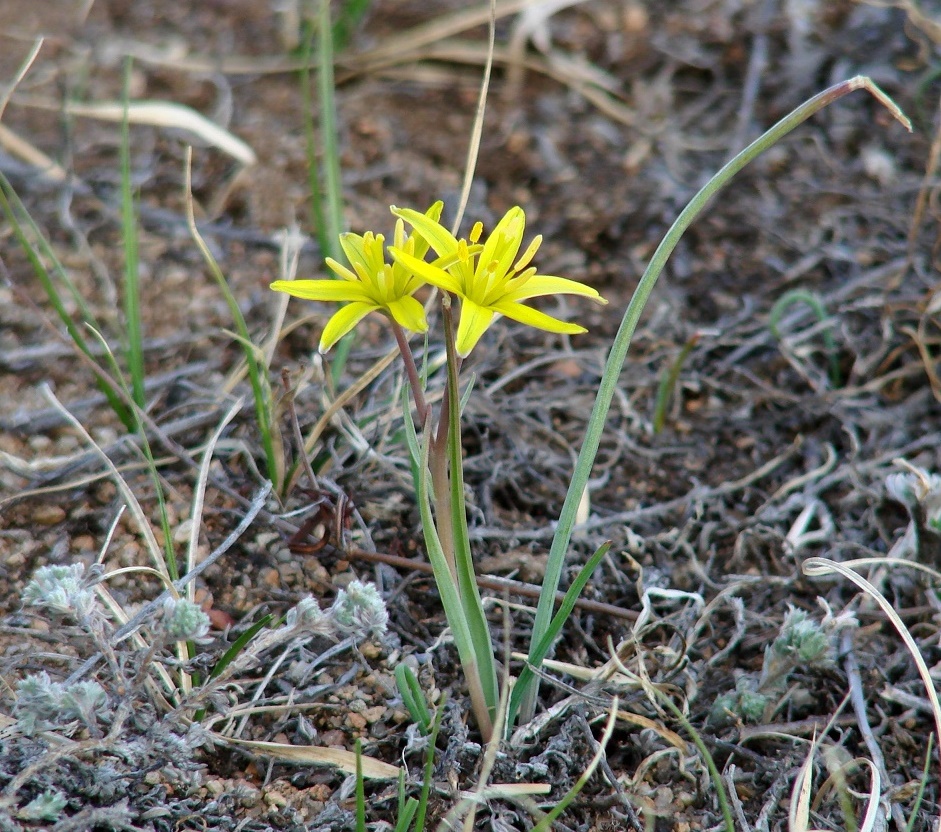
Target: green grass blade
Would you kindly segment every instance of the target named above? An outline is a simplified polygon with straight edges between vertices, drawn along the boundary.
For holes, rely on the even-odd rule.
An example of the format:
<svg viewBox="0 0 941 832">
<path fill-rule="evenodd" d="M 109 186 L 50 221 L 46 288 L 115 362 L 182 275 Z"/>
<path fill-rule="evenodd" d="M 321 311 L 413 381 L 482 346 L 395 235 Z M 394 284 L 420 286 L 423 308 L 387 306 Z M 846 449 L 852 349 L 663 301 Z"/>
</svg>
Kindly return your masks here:
<svg viewBox="0 0 941 832">
<path fill-rule="evenodd" d="M 227 649 L 213 667 L 208 676 L 209 680 L 217 678 L 238 656 L 258 633 L 274 619 L 270 613 L 264 616 L 241 634 L 236 639 Z M 201 709 L 194 714 L 194 721 L 199 722 L 205 717 L 205 709 Z"/>
<path fill-rule="evenodd" d="M 604 756 L 608 742 L 613 734 L 618 712 L 618 698 L 614 697 L 606 726 L 598 748 L 589 765 L 569 791 L 562 798 L 539 822 L 533 829 L 533 832 L 550 832 L 553 823 L 580 793 L 586 785 Z"/>
<path fill-rule="evenodd" d="M 75 302 L 82 320 L 98 330 L 97 322 L 60 262 L 5 176 L 0 172 L 0 206 L 49 301 L 73 343 L 97 367 L 97 361 L 90 349 L 79 324 L 74 321 L 66 308 L 56 283 L 40 257 L 39 252 L 50 262 L 56 275 L 69 292 Z M 104 375 L 96 373 L 96 384 L 106 398 L 110 406 L 127 430 L 135 431 L 135 420 L 130 410 Z M 35 243 L 29 237 L 24 229 L 24 225 L 28 227 Z"/>
<path fill-rule="evenodd" d="M 217 678 L 245 648 L 258 633 L 272 622 L 274 616 L 269 613 L 253 624 L 241 634 L 236 639 L 222 655 L 209 674 L 209 679 Z"/>
<path fill-rule="evenodd" d="M 400 772 L 398 783 L 398 795 L 396 814 L 396 823 L 394 828 L 394 832 L 408 832 L 417 813 L 419 806 L 419 802 L 416 798 L 410 797 L 406 798 L 405 789 L 405 772 L 404 769 Z"/>
<path fill-rule="evenodd" d="M 323 214 L 326 235 L 330 242 L 324 253 L 334 257 L 338 254 L 339 236 L 344 227 L 341 171 L 340 167 L 335 92 L 333 29 L 331 23 L 330 0 L 321 0 L 318 31 L 318 70 L 317 75 L 320 110 L 320 134 L 323 151 L 324 188 L 326 205 Z M 330 371 L 334 386 L 338 386 L 356 337 L 352 331 L 336 345 Z"/>
<path fill-rule="evenodd" d="M 311 217 L 314 234 L 318 242 L 321 255 L 335 257 L 339 250 L 338 240 L 330 240 L 327 235 L 326 224 L 324 218 L 324 202 L 320 178 L 317 150 L 317 140 L 310 66 L 312 61 L 314 32 L 305 38 L 300 75 L 300 84 L 303 110 Z"/>
<path fill-rule="evenodd" d="M 187 222 L 191 235 L 196 243 L 212 276 L 219 288 L 232 316 L 245 360 L 253 395 L 256 417 L 266 462 L 266 473 L 269 479 L 281 486 L 282 480 L 281 459 L 275 450 L 273 404 L 271 392 L 266 370 L 259 358 L 241 310 L 219 266 L 199 232 L 196 225 L 191 190 L 191 151 L 187 150 L 185 193 Z"/>
<path fill-rule="evenodd" d="M 348 43 L 355 28 L 370 6 L 372 0 L 348 0 L 342 6 L 337 19 L 333 27 L 333 41 L 336 51 L 341 51 Z"/>
<path fill-rule="evenodd" d="M 419 802 L 416 798 L 409 797 L 399 808 L 396 824 L 394 828 L 394 832 L 406 832 L 410 828 L 419 808 Z"/>
<path fill-rule="evenodd" d="M 548 653 L 574 608 L 585 586 L 590 579 L 594 571 L 611 547 L 611 543 L 606 541 L 592 556 L 581 569 L 567 591 L 542 640 L 534 646 L 525 666 L 522 670 L 511 695 L 507 723 L 507 731 L 511 729 L 521 706 L 523 695 L 535 674 L 533 668 L 539 666 Z"/>
<path fill-rule="evenodd" d="M 343 259 L 338 237 L 344 228 L 342 183 L 339 154 L 334 68 L 334 30 L 331 24 L 330 5 L 328 0 L 321 0 L 317 21 L 317 73 L 316 80 L 319 109 L 319 137 L 322 150 L 322 163 L 318 163 L 317 143 L 318 133 L 316 129 L 309 67 L 313 50 L 313 36 L 306 39 L 300 79 L 305 118 L 305 132 L 312 221 L 322 256 Z M 351 333 L 340 340 L 334 349 L 330 369 L 333 385 L 338 385 L 356 337 Z"/>
<path fill-rule="evenodd" d="M 733 818 L 731 808 L 722 778 L 713 758 L 698 732 L 694 728 L 679 708 L 668 696 L 657 689 L 652 688 L 658 698 L 681 724 L 690 737 L 704 759 L 712 781 L 723 817 L 726 832 L 737 832 Z"/>
<path fill-rule="evenodd" d="M 123 102 L 124 110 L 121 126 L 120 160 L 121 172 L 121 211 L 125 266 L 124 273 L 124 295 L 126 357 L 131 384 L 132 399 L 141 409 L 146 405 L 144 385 L 145 378 L 140 300 L 137 221 L 131 175 L 129 123 L 128 117 L 129 89 L 133 61 L 129 58 L 125 61 Z"/>
<path fill-rule="evenodd" d="M 910 817 L 906 825 L 905 832 L 913 832 L 924 797 L 925 790 L 928 782 L 928 774 L 930 766 L 934 740 L 934 734 L 929 734 L 924 766 L 918 790 L 913 803 Z"/>
<path fill-rule="evenodd" d="M 340 233 L 343 229 L 342 184 L 339 156 L 334 68 L 334 49 L 329 0 L 321 0 L 318 33 L 318 63 L 317 82 L 320 108 L 320 134 L 323 151 L 324 184 L 326 204 L 324 214 L 325 232 L 331 243 L 326 253 L 337 250 Z"/>
<path fill-rule="evenodd" d="M 407 710 L 423 735 L 428 735 L 432 725 L 432 720 L 425 697 L 417 678 L 409 666 L 400 662 L 396 667 L 394 673 L 399 693 Z"/>
<path fill-rule="evenodd" d="M 779 326 L 782 317 L 786 309 L 792 305 L 802 302 L 809 306 L 820 323 L 826 322 L 830 319 L 822 300 L 817 294 L 804 289 L 793 289 L 783 294 L 775 303 L 769 313 L 769 327 L 773 336 L 780 341 L 782 337 Z M 839 351 L 831 329 L 829 326 L 821 333 L 828 356 L 829 366 L 829 374 L 831 385 L 835 388 L 841 387 L 841 373 L 839 361 Z"/>
<path fill-rule="evenodd" d="M 586 432 L 553 539 L 533 630 L 531 645 L 540 643 L 551 621 L 553 604 L 571 538 L 579 504 L 586 489 L 621 371 L 641 314 L 654 287 L 669 258 L 685 232 L 714 196 L 726 186 L 743 168 L 782 138 L 824 107 L 858 89 L 866 89 L 910 130 L 910 124 L 895 104 L 867 78 L 858 76 L 828 89 L 800 105 L 729 161 L 690 201 L 670 228 L 655 252 L 632 297 L 610 350 Z M 538 689 L 538 677 L 534 677 L 524 692 L 523 719 L 529 721 L 534 713 Z"/>
<path fill-rule="evenodd" d="M 434 758 L 437 740 L 440 730 L 447 698 L 443 697 L 436 707 L 435 718 L 428 744 L 425 762 L 422 787 L 419 799 L 419 805 L 414 828 L 416 832 L 424 832 L 425 822 L 430 793 L 433 780 Z"/>
<path fill-rule="evenodd" d="M 678 355 L 661 377 L 655 400 L 654 414 L 652 419 L 653 431 L 655 435 L 660 435 L 665 425 L 667 412 L 673 391 L 677 384 L 683 366 L 688 356 L 699 340 L 699 333 L 690 337 L 682 347 Z"/>
</svg>

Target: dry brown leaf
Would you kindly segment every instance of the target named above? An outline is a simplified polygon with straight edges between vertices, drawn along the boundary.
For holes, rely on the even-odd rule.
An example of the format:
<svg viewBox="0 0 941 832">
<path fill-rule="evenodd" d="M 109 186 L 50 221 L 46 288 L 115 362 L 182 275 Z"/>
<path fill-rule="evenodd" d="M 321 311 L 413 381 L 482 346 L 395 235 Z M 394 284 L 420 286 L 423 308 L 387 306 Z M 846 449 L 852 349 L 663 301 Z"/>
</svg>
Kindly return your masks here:
<svg viewBox="0 0 941 832">
<path fill-rule="evenodd" d="M 268 756 L 274 757 L 282 762 L 306 765 L 329 765 L 350 774 L 356 774 L 356 754 L 342 749 L 316 746 L 298 746 L 272 742 L 243 740 L 212 733 L 213 738 L 223 743 L 249 749 Z M 399 767 L 362 755 L 361 760 L 363 776 L 369 779 L 398 779 L 400 772 Z"/>
</svg>

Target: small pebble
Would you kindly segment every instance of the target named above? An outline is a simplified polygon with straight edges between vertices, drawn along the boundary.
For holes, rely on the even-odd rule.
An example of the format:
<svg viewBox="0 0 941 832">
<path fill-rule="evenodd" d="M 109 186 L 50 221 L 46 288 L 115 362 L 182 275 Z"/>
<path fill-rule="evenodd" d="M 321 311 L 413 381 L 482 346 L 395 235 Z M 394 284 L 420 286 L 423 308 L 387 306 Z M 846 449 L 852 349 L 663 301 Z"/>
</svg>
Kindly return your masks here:
<svg viewBox="0 0 941 832">
<path fill-rule="evenodd" d="M 63 522 L 66 518 L 66 512 L 61 506 L 48 504 L 40 504 L 33 510 L 32 517 L 33 521 L 41 525 L 51 526 Z"/>
<path fill-rule="evenodd" d="M 264 793 L 263 798 L 266 804 L 274 808 L 281 808 L 287 805 L 287 800 L 284 796 L 277 792 L 269 791 Z"/>
</svg>

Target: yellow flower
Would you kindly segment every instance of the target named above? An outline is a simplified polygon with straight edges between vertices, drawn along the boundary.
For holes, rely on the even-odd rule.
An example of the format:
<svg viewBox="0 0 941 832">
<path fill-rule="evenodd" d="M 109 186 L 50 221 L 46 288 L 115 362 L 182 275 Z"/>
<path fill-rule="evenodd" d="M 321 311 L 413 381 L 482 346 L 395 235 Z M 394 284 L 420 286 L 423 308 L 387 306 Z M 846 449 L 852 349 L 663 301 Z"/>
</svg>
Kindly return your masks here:
<svg viewBox="0 0 941 832">
<path fill-rule="evenodd" d="M 309 300 L 346 303 L 328 322 L 322 334 L 319 349 L 323 354 L 357 325 L 371 311 L 381 311 L 408 331 L 425 332 L 428 326 L 423 307 L 412 295 L 425 281 L 406 265 L 397 262 L 385 263 L 384 236 L 368 232 L 363 235 L 348 233 L 340 234 L 340 244 L 352 269 L 328 257 L 325 262 L 341 279 L 276 281 L 271 284 L 271 289 Z M 393 241 L 396 248 L 421 263 L 429 247 L 425 240 L 414 235 L 406 236 L 401 218 L 396 224 Z M 425 214 L 413 213 L 434 224 L 440 216 L 443 204 L 439 200 Z"/>
<path fill-rule="evenodd" d="M 439 256 L 433 263 L 426 263 L 404 248 L 393 246 L 389 250 L 395 260 L 429 283 L 458 296 L 461 300 L 461 313 L 456 340 L 457 353 L 466 357 L 492 323 L 502 315 L 524 324 L 555 333 L 574 334 L 585 332 L 585 327 L 559 320 L 522 304 L 532 298 L 556 294 L 580 295 L 601 303 L 606 303 L 596 290 L 586 285 L 566 278 L 537 274 L 536 268 L 529 265 L 542 241 L 542 236 L 535 237 L 518 260 L 525 227 L 525 215 L 521 207 L 511 208 L 500 221 L 483 245 L 478 244 L 482 230 L 481 223 L 474 224 L 469 241 L 456 238 L 435 219 L 409 209 L 393 208 L 393 214 L 409 223 Z"/>
</svg>

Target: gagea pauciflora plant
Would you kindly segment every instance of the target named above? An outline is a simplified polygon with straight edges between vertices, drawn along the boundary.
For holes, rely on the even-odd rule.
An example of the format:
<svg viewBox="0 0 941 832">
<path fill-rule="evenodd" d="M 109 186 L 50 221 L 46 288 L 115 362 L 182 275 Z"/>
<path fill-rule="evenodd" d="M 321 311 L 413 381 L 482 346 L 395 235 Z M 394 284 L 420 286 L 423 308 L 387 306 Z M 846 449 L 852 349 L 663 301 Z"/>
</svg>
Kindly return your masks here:
<svg viewBox="0 0 941 832">
<path fill-rule="evenodd" d="M 486 237 L 481 223 L 474 224 L 467 238 L 457 238 L 440 223 L 443 203 L 437 202 L 425 212 L 391 207 L 396 220 L 391 246 L 381 234 L 341 234 L 340 243 L 349 265 L 327 258 L 326 263 L 339 279 L 276 281 L 270 287 L 304 299 L 345 304 L 330 318 L 321 335 L 320 352 L 326 352 L 372 311 L 384 315 L 396 339 L 409 383 L 421 437 L 406 407 L 407 433 L 418 476 L 416 483 L 427 551 L 468 685 L 473 713 L 486 740 L 493 734 L 499 691 L 492 641 L 477 586 L 467 531 L 460 435 L 460 366 L 493 323 L 501 316 L 553 333 L 574 334 L 586 332 L 584 327 L 552 317 L 525 304 L 536 297 L 564 294 L 575 295 L 605 304 L 596 289 L 567 278 L 540 274 L 531 264 L 543 239 L 537 235 L 524 249 L 525 215 L 521 207 L 511 207 Z M 437 413 L 428 405 L 408 334 L 427 332 L 429 324 L 423 306 L 413 295 L 426 283 L 439 289 L 447 362 L 446 390 Z"/>
</svg>

